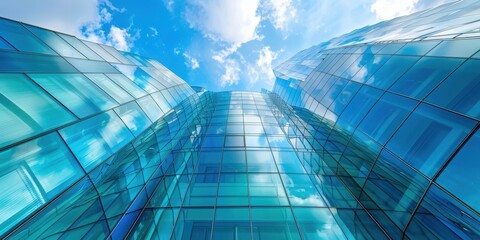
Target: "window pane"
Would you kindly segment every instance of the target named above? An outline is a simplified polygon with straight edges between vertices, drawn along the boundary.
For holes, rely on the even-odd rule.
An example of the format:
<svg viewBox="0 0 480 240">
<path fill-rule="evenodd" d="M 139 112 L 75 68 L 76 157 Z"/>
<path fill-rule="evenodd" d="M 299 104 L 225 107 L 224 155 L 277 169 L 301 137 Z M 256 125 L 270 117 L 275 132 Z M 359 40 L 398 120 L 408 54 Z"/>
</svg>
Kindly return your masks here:
<svg viewBox="0 0 480 240">
<path fill-rule="evenodd" d="M 411 239 L 416 239 L 419 235 L 427 239 L 476 239 L 480 238 L 480 219 L 477 213 L 471 211 L 434 185 L 429 190 L 410 223 L 405 235 Z"/>
<path fill-rule="evenodd" d="M 421 104 L 403 124 L 397 132 L 388 143 L 387 147 L 400 157 L 429 177 L 433 176 L 441 165 L 445 162 L 465 137 L 470 133 L 476 122 L 460 116 L 426 104 Z"/>
<path fill-rule="evenodd" d="M 106 74 L 107 76 L 120 86 L 134 97 L 139 98 L 146 95 L 147 93 L 131 80 L 126 77 L 122 74 Z"/>
<path fill-rule="evenodd" d="M 422 56 L 432 49 L 434 47 L 440 42 L 438 41 L 419 41 L 417 42 L 411 42 L 407 43 L 404 47 L 397 52 L 397 54 L 412 55 L 418 55 Z"/>
<path fill-rule="evenodd" d="M 428 96 L 426 100 L 439 105 L 473 117 L 480 118 L 480 70 L 480 60 L 472 60 L 467 61 Z"/>
<path fill-rule="evenodd" d="M 108 157 L 124 146 L 134 138 L 128 129 L 113 111 L 109 111 L 70 126 L 59 131 L 61 135 L 86 171 L 90 171 Z"/>
<path fill-rule="evenodd" d="M 141 133 L 152 124 L 145 114 L 135 102 L 130 102 L 130 103 L 122 105 L 114 109 L 117 114 L 118 114 L 125 124 L 131 131 L 135 135 L 133 136 L 137 136 Z"/>
<path fill-rule="evenodd" d="M 365 83 L 367 84 L 378 87 L 383 89 L 387 89 L 406 71 L 419 59 L 419 57 L 405 56 L 393 56 Z"/>
<path fill-rule="evenodd" d="M 152 96 L 145 96 L 145 97 L 138 99 L 137 102 L 152 122 L 154 122 L 158 120 L 163 114 L 163 113 L 156 103 L 155 102 L 151 97 Z"/>
<path fill-rule="evenodd" d="M 105 45 L 101 45 L 102 49 L 103 48 L 113 56 L 117 59 L 121 61 L 124 64 L 128 64 L 133 65 L 133 63 L 128 59 L 122 55 L 119 51 L 114 48 L 110 46 Z"/>
<path fill-rule="evenodd" d="M 51 199 L 71 185 L 83 175 L 83 171 L 57 134 L 53 133 L 0 152 L 0 159 L 9 161 L 0 161 L 0 171 L 2 174 L 0 177 L 0 185 L 2 188 L 0 195 L 0 234 L 2 234 L 46 202 Z"/>
<path fill-rule="evenodd" d="M 0 49 L 13 50 L 17 50 L 14 47 L 7 42 L 0 36 Z"/>
<path fill-rule="evenodd" d="M 104 91 L 114 98 L 118 103 L 122 104 L 129 101 L 133 100 L 134 98 L 110 79 L 103 74 L 84 74 Z"/>
<path fill-rule="evenodd" d="M 4 52 L 0 51 L 0 71 L 9 72 L 28 72 L 53 73 L 51 72 L 60 73 L 73 73 L 78 72 L 75 68 L 61 57 L 53 56 L 36 55 L 30 54 L 25 54 L 13 52 Z"/>
<path fill-rule="evenodd" d="M 390 55 L 376 55 L 368 54 L 368 50 L 366 53 L 361 56 L 358 60 L 357 59 L 358 63 L 355 67 L 353 64 L 350 68 L 354 67 L 358 69 L 357 73 L 351 79 L 357 82 L 363 83 L 369 79 L 377 70 L 379 68 L 390 58 Z"/>
<path fill-rule="evenodd" d="M 237 174 L 229 173 L 221 173 L 220 176 L 220 180 L 218 192 L 217 206 L 248 206 L 248 196 L 247 173 L 235 173 Z"/>
<path fill-rule="evenodd" d="M 270 174 L 266 173 L 262 174 L 253 174 L 249 173 L 248 176 L 249 191 L 250 197 L 250 206 L 269 206 L 288 205 L 288 201 L 282 184 L 280 178 L 278 174 Z"/>
<path fill-rule="evenodd" d="M 272 239 L 281 240 L 286 239 L 290 240 L 301 239 L 296 225 L 290 208 L 251 208 L 252 218 L 253 238 L 258 240 L 263 239 Z"/>
<path fill-rule="evenodd" d="M 95 113 L 109 109 L 117 105 L 117 103 L 88 79 L 82 75 L 78 74 L 31 74 L 29 76 L 75 114 L 81 118 Z"/>
<path fill-rule="evenodd" d="M 74 47 L 81 53 L 89 59 L 103 61 L 103 59 L 93 51 L 85 45 L 85 44 L 75 37 L 60 33 L 56 33 L 61 37 L 67 42 Z"/>
<path fill-rule="evenodd" d="M 390 88 L 390 90 L 416 98 L 422 99 L 444 79 L 463 62 L 463 59 L 445 58 L 439 58 L 425 57 L 420 60 L 406 73 Z"/>
<path fill-rule="evenodd" d="M 250 211 L 248 208 L 217 208 L 215 214 L 215 219 L 213 237 L 214 240 L 230 240 L 251 239 Z"/>
<path fill-rule="evenodd" d="M 86 41 L 81 41 L 85 44 L 97 54 L 101 56 L 104 59 L 109 62 L 119 63 L 119 61 L 110 54 L 107 51 L 97 44 L 92 42 Z"/>
<path fill-rule="evenodd" d="M 305 173 L 305 171 L 297 156 L 295 152 L 279 151 L 272 151 L 275 161 L 277 164 L 280 173 Z"/>
<path fill-rule="evenodd" d="M 341 228 L 336 222 L 332 214 L 328 208 L 294 208 L 294 213 L 300 229 L 302 233 L 303 238 L 307 240 L 324 239 L 346 239 L 346 237 L 343 233 Z"/>
<path fill-rule="evenodd" d="M 292 206 L 306 206 L 325 207 L 326 205 L 322 197 L 317 190 L 307 174 L 281 174 L 286 191 Z"/>
<path fill-rule="evenodd" d="M 80 59 L 68 58 L 65 59 L 70 63 L 77 69 L 81 72 L 86 73 L 118 73 L 118 71 L 108 63 L 103 61 L 96 61 Z"/>
<path fill-rule="evenodd" d="M 412 100 L 389 93 L 386 93 L 373 107 L 364 119 L 359 126 L 359 129 L 383 145 L 390 137 L 393 133 L 419 102 Z"/>
<path fill-rule="evenodd" d="M 343 112 L 341 118 L 349 122 L 355 127 L 362 119 L 365 115 L 380 97 L 384 93 L 381 91 L 367 86 L 363 86 L 357 93 Z"/>
<path fill-rule="evenodd" d="M 480 156 L 480 131 L 477 131 L 468 141 L 446 167 L 438 178 L 437 182 L 470 206 L 480 212 L 480 202 L 478 197 L 480 193 L 480 189 L 478 188 L 478 184 L 480 181 L 480 176 L 478 173 L 479 165 L 478 156 Z"/>
<path fill-rule="evenodd" d="M 55 33 L 47 30 L 32 26 L 25 26 L 54 50 L 58 53 L 63 56 L 69 57 L 80 58 L 86 58 L 76 50 Z"/>
<path fill-rule="evenodd" d="M 480 41 L 477 39 L 464 39 L 462 40 L 447 40 L 442 42 L 429 52 L 427 55 L 428 56 L 455 57 L 462 57 L 467 58 L 471 56 L 475 53 L 480 49 Z"/>
<path fill-rule="evenodd" d="M 11 21 L 4 19 L 0 19 L 0 36 L 7 41 L 13 46 L 20 51 L 41 53 L 48 54 L 56 55 L 56 53 L 32 34 L 23 26 L 19 23 Z"/>
<path fill-rule="evenodd" d="M 28 78 L 22 74 L 0 74 L 0 147 L 28 137 L 76 120 L 75 117 Z"/>
<path fill-rule="evenodd" d="M 213 174 L 198 174 L 194 175 L 191 181 L 186 195 L 182 206 L 214 206 L 216 201 L 217 192 L 218 184 L 218 172 Z"/>
<path fill-rule="evenodd" d="M 176 224 L 175 225 L 174 236 L 172 236 L 172 239 L 188 239 L 209 240 L 211 236 L 212 225 L 214 209 L 212 208 L 205 209 L 201 209 L 183 208 L 179 213 Z"/>
<path fill-rule="evenodd" d="M 270 151 L 247 151 L 247 161 L 248 171 L 251 172 L 278 172 L 272 155 Z"/>
<path fill-rule="evenodd" d="M 246 166 L 245 151 L 224 151 L 223 154 L 223 159 L 221 165 L 221 171 L 224 172 L 246 172 L 247 170 Z"/>
<path fill-rule="evenodd" d="M 146 91 L 150 93 L 152 93 L 165 88 L 149 75 L 141 69 L 139 67 L 127 65 L 114 64 L 113 66 L 116 68 L 127 77 L 141 88 Z"/>
</svg>

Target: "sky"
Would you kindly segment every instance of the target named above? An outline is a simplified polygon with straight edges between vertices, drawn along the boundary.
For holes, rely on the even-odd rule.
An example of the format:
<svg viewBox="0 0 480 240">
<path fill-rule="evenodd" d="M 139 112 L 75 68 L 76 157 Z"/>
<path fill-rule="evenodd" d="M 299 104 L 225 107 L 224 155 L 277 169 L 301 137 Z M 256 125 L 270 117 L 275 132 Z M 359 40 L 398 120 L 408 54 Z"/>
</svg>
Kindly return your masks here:
<svg viewBox="0 0 480 240">
<path fill-rule="evenodd" d="M 169 69 L 193 86 L 201 86 L 214 91 L 239 90 L 259 91 L 262 87 L 271 91 L 275 78 L 272 69 L 299 51 L 362 27 L 386 20 L 443 4 L 453 0 L 266 0 L 116 0 L 1 0 L 0 5 L 0 16 L 58 31 L 74 35 L 80 38 L 113 46 L 120 50 L 131 52 L 158 60 Z"/>
</svg>

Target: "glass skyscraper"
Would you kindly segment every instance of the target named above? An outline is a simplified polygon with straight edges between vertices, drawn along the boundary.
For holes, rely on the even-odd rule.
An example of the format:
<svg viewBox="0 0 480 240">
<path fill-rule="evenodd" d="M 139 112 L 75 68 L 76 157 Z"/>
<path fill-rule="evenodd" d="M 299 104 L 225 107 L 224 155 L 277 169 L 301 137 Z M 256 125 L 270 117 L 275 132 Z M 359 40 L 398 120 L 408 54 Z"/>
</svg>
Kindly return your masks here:
<svg viewBox="0 0 480 240">
<path fill-rule="evenodd" d="M 272 92 L 212 92 L 200 87 L 191 87 L 157 61 L 64 34 L 0 18 L 0 209 L 0 238 L 19 239 L 387 239 L 480 239 L 479 163 L 480 149 L 480 46 L 480 2 L 460 1 L 360 29 L 303 51 L 274 69 L 277 79 Z"/>
</svg>

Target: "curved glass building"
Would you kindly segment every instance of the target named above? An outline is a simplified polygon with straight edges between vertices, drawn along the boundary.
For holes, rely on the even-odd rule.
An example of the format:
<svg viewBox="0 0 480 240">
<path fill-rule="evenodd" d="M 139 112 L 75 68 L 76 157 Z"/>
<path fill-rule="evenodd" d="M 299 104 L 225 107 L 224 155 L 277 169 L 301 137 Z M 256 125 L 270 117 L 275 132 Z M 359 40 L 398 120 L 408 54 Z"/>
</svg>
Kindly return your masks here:
<svg viewBox="0 0 480 240">
<path fill-rule="evenodd" d="M 13 239 L 350 239 L 480 239 L 479 161 L 480 149 L 480 3 L 473 1 L 459 1 L 363 28 L 302 51 L 274 69 L 277 78 L 273 91 L 251 92 L 213 92 L 201 87 L 192 87 L 157 61 L 64 34 L 0 18 L 0 195 L 0 238 Z"/>
</svg>

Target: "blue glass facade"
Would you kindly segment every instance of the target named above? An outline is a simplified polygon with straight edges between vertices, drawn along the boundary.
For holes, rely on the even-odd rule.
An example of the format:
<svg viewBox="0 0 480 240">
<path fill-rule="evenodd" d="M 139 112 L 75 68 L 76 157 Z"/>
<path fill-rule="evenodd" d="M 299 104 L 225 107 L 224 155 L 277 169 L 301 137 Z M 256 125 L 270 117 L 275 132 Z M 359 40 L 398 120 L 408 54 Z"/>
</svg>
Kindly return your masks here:
<svg viewBox="0 0 480 240">
<path fill-rule="evenodd" d="M 272 92 L 211 92 L 201 87 L 191 87 L 157 61 L 48 30 L 0 18 L 0 187 L 0 238 L 13 239 L 376 239 L 480 239 L 480 210 L 478 176 L 480 101 L 479 87 L 480 43 L 478 30 L 479 2 L 461 1 L 361 29 L 305 50 L 274 69 L 277 79 Z"/>
</svg>

